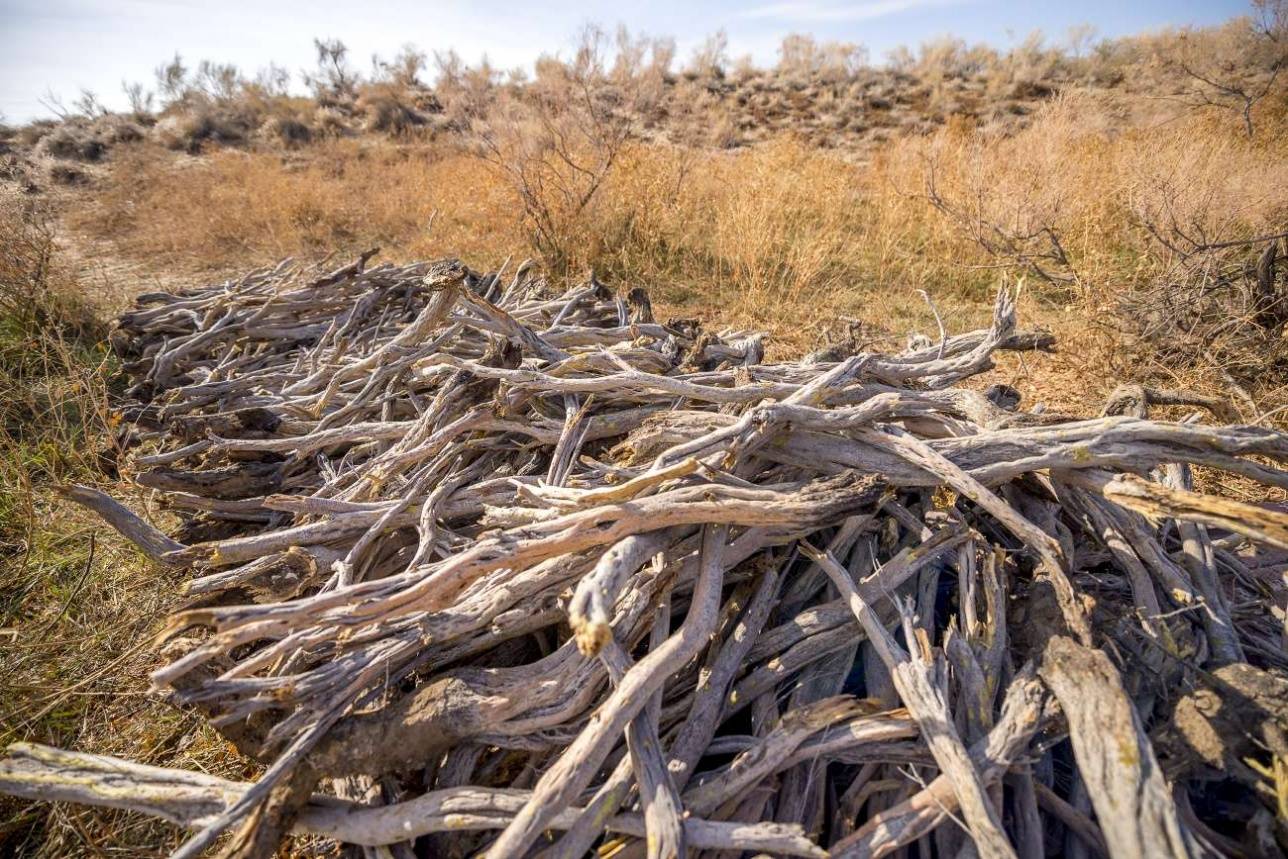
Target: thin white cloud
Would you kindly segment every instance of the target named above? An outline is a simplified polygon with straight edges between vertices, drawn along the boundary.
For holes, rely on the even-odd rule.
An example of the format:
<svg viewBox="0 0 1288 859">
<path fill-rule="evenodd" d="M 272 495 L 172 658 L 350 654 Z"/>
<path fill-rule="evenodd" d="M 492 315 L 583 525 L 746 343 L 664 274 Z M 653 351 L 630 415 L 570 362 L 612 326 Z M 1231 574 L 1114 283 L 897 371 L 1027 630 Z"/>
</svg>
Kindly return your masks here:
<svg viewBox="0 0 1288 859">
<path fill-rule="evenodd" d="M 743 12 L 741 18 L 810 22 L 856 22 L 886 17 L 919 8 L 953 5 L 964 0 L 871 0 L 871 2 L 841 3 L 816 0 L 787 0 L 753 7 Z"/>
</svg>

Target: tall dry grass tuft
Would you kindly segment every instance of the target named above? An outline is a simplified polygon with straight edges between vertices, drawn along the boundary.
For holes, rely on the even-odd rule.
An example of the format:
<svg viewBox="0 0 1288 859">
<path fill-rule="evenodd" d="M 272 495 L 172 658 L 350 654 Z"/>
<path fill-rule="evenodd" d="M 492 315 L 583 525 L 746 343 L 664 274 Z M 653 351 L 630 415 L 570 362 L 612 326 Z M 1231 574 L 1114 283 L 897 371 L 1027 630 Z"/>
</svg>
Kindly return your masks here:
<svg viewBox="0 0 1288 859">
<path fill-rule="evenodd" d="M 105 353 L 99 348 L 107 329 L 92 303 L 76 292 L 58 258 L 52 215 L 39 204 L 19 195 L 5 195 L 0 201 L 0 307 L 0 434 L 6 453 L 0 460 L 0 494 L 10 503 L 24 495 L 32 475 L 55 480 L 96 472 L 97 466 L 85 451 L 106 418 Z"/>
<path fill-rule="evenodd" d="M 1106 310 L 1123 298 L 1187 277 L 1183 267 L 1209 251 L 1226 251 L 1225 258 L 1248 252 L 1260 255 L 1266 242 L 1249 241 L 1282 232 L 1288 209 L 1288 138 L 1251 140 L 1213 114 L 1192 114 L 1159 127 L 1107 133 L 1097 118 L 1112 106 L 1087 95 L 1058 98 L 1046 106 L 1030 127 L 1012 136 L 995 138 L 980 132 L 948 129 L 929 140 L 902 148 L 884 167 L 893 183 L 915 190 L 920 176 L 923 194 L 941 217 L 929 225 L 945 243 L 964 240 L 976 263 L 1027 272 L 1080 299 L 1089 309 Z"/>
<path fill-rule="evenodd" d="M 50 213 L 23 196 L 0 194 L 0 666 L 0 746 L 20 739 L 111 754 L 144 747 L 153 763 L 185 762 L 231 774 L 241 767 L 215 735 L 146 694 L 146 676 L 153 659 L 148 650 L 156 621 L 175 605 L 178 581 L 152 568 L 123 539 L 55 491 L 60 483 L 116 484 L 115 435 L 106 409 L 112 366 L 104 341 L 107 326 L 56 242 Z M 0 798 L 0 855 L 47 857 L 78 855 L 123 856 L 162 855 L 178 842 L 168 827 L 132 814 L 26 803 Z"/>
<path fill-rule="evenodd" d="M 323 142 L 298 155 L 224 150 L 199 159 L 176 158 L 146 146 L 121 155 L 94 205 L 68 215 L 72 224 L 117 241 L 125 253 L 191 269 L 226 269 L 289 256 L 313 257 L 377 246 L 394 255 L 461 254 L 484 265 L 524 248 L 523 234 L 514 216 L 514 198 L 482 162 L 452 147 L 402 146 L 343 139 Z"/>
</svg>

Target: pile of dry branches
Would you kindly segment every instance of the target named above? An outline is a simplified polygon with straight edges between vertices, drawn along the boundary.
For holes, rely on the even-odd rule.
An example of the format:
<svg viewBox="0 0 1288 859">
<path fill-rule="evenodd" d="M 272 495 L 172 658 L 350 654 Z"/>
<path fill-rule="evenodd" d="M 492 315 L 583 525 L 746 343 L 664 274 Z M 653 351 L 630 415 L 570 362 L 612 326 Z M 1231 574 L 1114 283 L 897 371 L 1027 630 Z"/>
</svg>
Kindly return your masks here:
<svg viewBox="0 0 1288 859">
<path fill-rule="evenodd" d="M 981 393 L 955 384 L 990 368 L 995 350 L 1048 348 L 1050 336 L 1016 332 L 1012 298 L 1001 292 L 991 327 L 895 355 L 828 353 L 792 363 L 764 364 L 760 336 L 707 332 L 690 320 L 658 324 L 642 290 L 620 299 L 594 280 L 556 296 L 529 273 L 476 275 L 455 261 L 366 268 L 365 258 L 321 277 L 284 265 L 206 290 L 142 296 L 115 338 L 133 381 L 125 405 L 135 480 L 183 522 L 169 537 L 96 490 L 69 488 L 159 563 L 191 570 L 190 605 L 169 619 L 155 684 L 178 706 L 196 709 L 265 770 L 253 784 L 18 743 L 0 765 L 0 790 L 34 798 L 96 803 L 156 814 L 197 831 L 175 855 L 192 857 L 219 842 L 226 856 L 270 856 L 286 833 L 311 833 L 395 856 L 581 857 L 591 850 L 656 858 L 709 850 L 807 856 L 1269 855 L 1286 843 L 1288 693 L 1282 607 L 1288 516 L 1191 491 L 1192 464 L 1288 489 L 1288 437 L 1271 429 L 1146 420 L 1149 404 L 1196 402 L 1176 393 L 1124 388 L 1100 418 L 1081 420 L 1019 410 L 1005 385 Z"/>
<path fill-rule="evenodd" d="M 1141 339 L 1158 359 L 1169 366 L 1217 366 L 1222 376 L 1235 384 L 1259 384 L 1271 389 L 1281 381 L 1286 366 L 1285 327 L 1288 322 L 1288 273 L 1280 248 L 1285 236 L 1279 235 L 1258 241 L 1206 242 L 1182 239 L 1183 233 L 1174 227 L 1171 235 L 1147 223 L 1168 263 L 1162 275 L 1154 281 L 1122 292 L 1117 301 L 1127 332 Z"/>
</svg>

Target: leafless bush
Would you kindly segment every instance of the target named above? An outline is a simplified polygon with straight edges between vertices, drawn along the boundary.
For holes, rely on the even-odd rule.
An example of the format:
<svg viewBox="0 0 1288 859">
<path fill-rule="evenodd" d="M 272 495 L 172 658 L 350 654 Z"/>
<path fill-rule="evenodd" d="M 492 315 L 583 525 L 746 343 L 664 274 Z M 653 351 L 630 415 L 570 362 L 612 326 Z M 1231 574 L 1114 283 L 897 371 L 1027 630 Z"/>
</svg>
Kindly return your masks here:
<svg viewBox="0 0 1288 859">
<path fill-rule="evenodd" d="M 83 120 L 64 121 L 42 138 L 37 148 L 41 152 L 55 158 L 92 162 L 100 160 L 108 149 L 102 138 L 95 134 L 89 124 Z"/>
<path fill-rule="evenodd" d="M 289 97 L 290 72 L 272 64 L 248 78 L 234 65 L 203 60 L 192 70 L 177 53 L 170 61 L 156 69 L 157 91 L 162 110 L 152 133 L 157 140 L 169 148 L 194 152 L 206 143 L 241 144 L 257 136 L 290 145 L 297 145 L 312 136 Z M 145 115 L 152 105 L 152 93 L 145 93 L 140 85 L 126 85 L 134 115 Z M 332 52 L 325 55 L 328 69 L 343 63 L 343 56 L 334 56 L 344 46 L 331 42 L 318 43 Z M 319 47 L 320 64 L 324 54 Z"/>
<path fill-rule="evenodd" d="M 207 103 L 198 103 L 183 111 L 164 116 L 153 128 L 153 136 L 167 148 L 192 152 L 198 151 L 204 143 L 235 144 L 246 142 L 259 126 L 258 117 L 232 106 L 226 106 Z"/>
<path fill-rule="evenodd" d="M 1257 0 L 1256 6 L 1260 14 L 1255 18 L 1238 18 L 1218 28 L 1182 30 L 1168 38 L 1157 40 L 1156 57 L 1165 69 L 1180 76 L 1182 83 L 1177 98 L 1192 107 L 1210 107 L 1232 112 L 1239 116 L 1248 138 L 1255 134 L 1254 109 L 1275 90 L 1288 59 L 1288 3 L 1283 0 Z"/>
<path fill-rule="evenodd" d="M 1117 295 L 1130 330 L 1144 339 L 1164 362 L 1187 365 L 1210 362 L 1245 382 L 1256 375 L 1288 370 L 1282 334 L 1288 317 L 1288 298 L 1282 262 L 1282 204 L 1275 206 L 1276 191 L 1251 188 L 1235 168 L 1239 152 L 1233 141 L 1225 144 L 1145 153 L 1128 170 L 1127 214 L 1142 232 L 1152 274 L 1141 283 Z M 1277 171 L 1270 171 L 1264 180 L 1272 186 L 1281 181 Z"/>
<path fill-rule="evenodd" d="M 312 141 L 314 135 L 312 130 L 308 124 L 297 118 L 289 116 L 271 116 L 260 129 L 260 134 L 264 137 L 289 148 L 306 144 Z"/>
<path fill-rule="evenodd" d="M 1065 40 L 1065 45 L 1069 54 L 1076 60 L 1081 60 L 1087 57 L 1092 51 L 1099 31 L 1094 25 L 1084 23 L 1071 26 L 1066 29 Z"/>
<path fill-rule="evenodd" d="M 189 86 L 187 78 L 188 70 L 184 64 L 181 56 L 177 52 L 171 60 L 158 66 L 155 71 L 155 75 L 163 104 L 173 103 L 180 101 L 188 94 Z"/>
<path fill-rule="evenodd" d="M 608 41 L 602 30 L 587 27 L 571 60 L 565 61 L 546 55 L 537 62 L 535 79 L 521 91 L 513 88 L 487 88 L 487 101 L 467 109 L 479 153 L 512 186 L 522 202 L 524 221 L 533 247 L 556 270 L 566 269 L 572 259 L 572 245 L 585 215 L 638 125 L 639 119 L 652 111 L 660 94 L 658 79 L 674 51 L 668 43 L 654 43 L 610 65 L 608 58 Z M 467 85 L 463 88 L 478 98 L 484 89 Z"/>
<path fill-rule="evenodd" d="M 1283 337 L 1288 315 L 1288 278 L 1284 273 L 1283 241 L 1287 233 L 1250 240 L 1197 246 L 1173 258 L 1172 264 L 1150 283 L 1119 293 L 1120 319 L 1126 321 L 1131 332 L 1146 342 L 1155 358 L 1166 365 L 1184 367 L 1206 364 L 1242 385 L 1266 384 L 1288 372 L 1288 354 Z"/>
<path fill-rule="evenodd" d="M 153 119 L 154 93 L 144 88 L 143 84 L 136 82 L 126 82 L 122 81 L 122 90 L 126 97 L 129 108 L 129 114 L 134 121 L 141 123 L 150 123 Z"/>
<path fill-rule="evenodd" d="M 336 110 L 331 121 L 344 116 L 344 122 L 365 131 L 400 136 L 406 135 L 427 126 L 430 116 L 444 111 L 442 95 L 455 88 L 468 89 L 463 79 L 472 71 L 452 52 L 439 56 L 440 92 L 436 93 L 420 78 L 427 65 L 427 55 L 412 45 L 406 45 L 390 60 L 373 55 L 371 76 L 365 80 L 348 68 L 346 59 L 347 49 L 337 40 L 318 40 L 319 72 L 309 78 L 319 106 Z M 486 85 L 489 89 L 495 82 L 489 74 Z M 459 102 L 458 93 L 453 91 L 452 97 Z"/>
<path fill-rule="evenodd" d="M 361 117 L 364 130 L 394 135 L 405 135 L 424 125 L 427 119 L 407 100 L 406 91 L 392 84 L 375 84 L 365 87 L 355 103 L 355 110 Z"/>
<path fill-rule="evenodd" d="M 1111 87 L 1122 83 L 1132 71 L 1140 67 L 1142 52 L 1139 40 L 1129 39 L 1116 40 L 1103 40 L 1097 43 L 1085 60 L 1085 76 L 1088 81 L 1099 86 Z"/>
<path fill-rule="evenodd" d="M 1010 98 L 1046 95 L 1052 91 L 1056 73 L 1065 58 L 1059 50 L 1046 47 L 1044 35 L 1039 31 L 1034 31 L 1008 52 L 998 58 L 989 72 L 989 86 L 995 95 Z"/>
<path fill-rule="evenodd" d="M 641 118 L 646 121 L 650 119 L 646 112 L 661 103 L 671 76 L 671 70 L 676 50 L 674 39 L 662 37 L 650 37 L 646 35 L 632 36 L 623 25 L 617 29 L 614 39 L 614 60 L 608 77 L 617 87 L 626 84 L 629 91 L 629 106 L 645 111 Z"/>
<path fill-rule="evenodd" d="M 790 77 L 819 80 L 831 83 L 847 80 L 867 64 L 869 56 L 865 47 L 853 43 L 832 41 L 818 42 L 809 34 L 789 34 L 780 43 L 777 71 L 781 74 Z"/>
<path fill-rule="evenodd" d="M 758 71 L 754 59 L 751 54 L 743 54 L 733 60 L 731 68 L 731 75 L 735 82 L 742 84 L 746 84 L 757 76 Z"/>
<path fill-rule="evenodd" d="M 317 56 L 317 67 L 315 71 L 304 75 L 305 83 L 311 88 L 319 105 L 325 107 L 350 105 L 356 96 L 356 91 L 360 77 L 348 64 L 348 48 L 341 40 L 332 38 L 323 39 L 315 38 L 314 43 Z"/>
<path fill-rule="evenodd" d="M 213 100 L 223 102 L 230 101 L 238 97 L 244 88 L 245 81 L 237 67 L 231 64 L 213 62 L 208 60 L 204 60 L 199 63 L 194 81 L 194 85 L 200 93 Z"/>
<path fill-rule="evenodd" d="M 55 264 L 57 248 L 55 219 L 47 205 L 38 201 L 21 199 L 7 193 L 0 197 L 0 224 L 6 239 L 0 243 L 0 318 L 20 331 L 31 333 L 42 332 L 52 340 L 62 336 L 98 335 L 104 333 L 77 295 L 62 288 L 61 273 Z"/>
<path fill-rule="evenodd" d="M 107 115 L 109 112 L 99 99 L 96 93 L 83 87 L 71 105 L 76 115 L 91 119 Z"/>
<path fill-rule="evenodd" d="M 1053 285 L 1068 286 L 1078 284 L 1078 275 L 1063 243 L 1057 222 L 1060 206 L 1059 199 L 1041 199 L 1038 195 L 1002 201 L 1003 195 L 990 195 L 982 191 L 988 180 L 982 176 L 972 177 L 978 184 L 955 195 L 943 189 L 938 179 L 936 164 L 932 159 L 927 165 L 925 181 L 925 199 L 965 236 L 969 238 L 1001 267 L 1026 271 Z"/>
<path fill-rule="evenodd" d="M 708 36 L 694 51 L 685 69 L 686 76 L 692 79 L 722 79 L 729 65 L 727 33 L 722 29 Z"/>
<path fill-rule="evenodd" d="M 896 74 L 908 74 L 915 68 L 917 60 L 916 56 L 907 45 L 901 44 L 886 52 L 886 66 Z"/>
<path fill-rule="evenodd" d="M 963 78 L 984 74 L 996 61 L 996 53 L 985 46 L 968 47 L 964 40 L 952 37 L 943 37 L 922 43 L 912 68 L 921 77 L 932 82 L 946 78 Z"/>
<path fill-rule="evenodd" d="M 248 81 L 243 81 L 242 87 L 244 92 L 252 93 L 264 98 L 281 98 L 287 96 L 291 79 L 291 73 L 286 69 L 271 63 L 259 70 L 253 79 Z"/>
<path fill-rule="evenodd" d="M 434 52 L 434 63 L 436 71 L 435 90 L 450 120 L 464 127 L 486 115 L 497 98 L 502 75 L 484 58 L 478 65 L 470 66 L 453 49 L 443 52 Z"/>
<path fill-rule="evenodd" d="M 419 88 L 423 85 L 419 75 L 426 68 L 427 54 L 412 45 L 407 43 L 392 60 L 387 61 L 373 56 L 374 79 L 379 82 L 386 82 L 403 89 Z"/>
</svg>

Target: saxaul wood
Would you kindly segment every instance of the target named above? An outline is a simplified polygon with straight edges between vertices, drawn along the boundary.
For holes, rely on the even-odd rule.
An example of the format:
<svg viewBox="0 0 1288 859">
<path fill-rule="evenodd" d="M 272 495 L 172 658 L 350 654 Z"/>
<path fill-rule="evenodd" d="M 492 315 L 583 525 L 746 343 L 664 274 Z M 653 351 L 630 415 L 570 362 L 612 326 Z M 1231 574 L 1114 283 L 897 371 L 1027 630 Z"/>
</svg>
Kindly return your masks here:
<svg viewBox="0 0 1288 859">
<path fill-rule="evenodd" d="M 112 335 L 130 381 L 119 407 L 135 500 L 169 511 L 169 534 L 98 489 L 66 487 L 157 563 L 188 571 L 188 603 L 161 624 L 155 691 L 203 717 L 263 770 L 247 784 L 18 742 L 0 764 L 0 789 L 29 799 L 102 804 L 154 815 L 194 831 L 174 855 L 270 856 L 285 837 L 319 838 L 421 856 L 557 857 L 764 853 L 799 856 L 1263 855 L 1288 845 L 1288 684 L 1283 644 L 1288 516 L 1275 507 L 1196 493 L 1195 467 L 1287 489 L 1288 436 L 1264 427 L 1148 419 L 1149 406 L 1199 406 L 1225 421 L 1219 399 L 1129 386 L 1086 419 L 1021 409 L 1013 389 L 962 384 L 990 369 L 997 350 L 1052 349 L 1050 333 L 1017 331 L 1013 298 L 1001 290 L 991 326 L 891 355 L 835 343 L 798 362 L 764 363 L 764 336 L 657 319 L 642 289 L 620 297 L 594 279 L 559 293 L 524 266 L 480 275 L 454 260 L 370 267 L 370 254 L 327 273 L 284 263 L 223 284 L 140 298 Z"/>
</svg>

